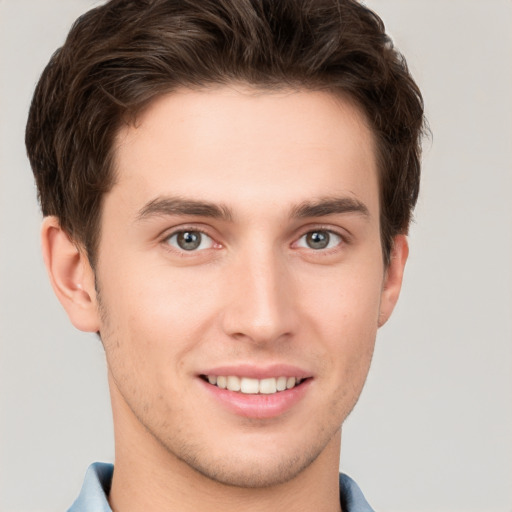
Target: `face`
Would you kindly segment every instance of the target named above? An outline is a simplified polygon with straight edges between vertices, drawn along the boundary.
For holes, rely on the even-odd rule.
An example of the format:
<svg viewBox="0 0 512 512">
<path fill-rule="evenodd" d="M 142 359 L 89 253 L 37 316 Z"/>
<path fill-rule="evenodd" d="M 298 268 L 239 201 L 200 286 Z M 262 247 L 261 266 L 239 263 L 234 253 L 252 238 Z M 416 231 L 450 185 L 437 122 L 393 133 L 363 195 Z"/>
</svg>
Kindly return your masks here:
<svg viewBox="0 0 512 512">
<path fill-rule="evenodd" d="M 144 446 L 162 459 L 175 460 L 214 480 L 238 486 L 266 486 L 289 480 L 322 457 L 337 450 L 340 428 L 360 394 L 370 364 L 377 328 L 389 316 L 398 292 L 390 294 L 389 272 L 383 265 L 379 226 L 379 198 L 374 142 L 362 115 L 351 103 L 323 92 L 297 92 L 263 93 L 248 89 L 220 88 L 200 92 L 182 91 L 160 98 L 143 113 L 136 126 L 125 127 L 118 136 L 116 151 L 117 182 L 104 201 L 96 277 L 99 295 L 98 324 L 108 360 L 116 435 L 134 446 Z"/>
</svg>

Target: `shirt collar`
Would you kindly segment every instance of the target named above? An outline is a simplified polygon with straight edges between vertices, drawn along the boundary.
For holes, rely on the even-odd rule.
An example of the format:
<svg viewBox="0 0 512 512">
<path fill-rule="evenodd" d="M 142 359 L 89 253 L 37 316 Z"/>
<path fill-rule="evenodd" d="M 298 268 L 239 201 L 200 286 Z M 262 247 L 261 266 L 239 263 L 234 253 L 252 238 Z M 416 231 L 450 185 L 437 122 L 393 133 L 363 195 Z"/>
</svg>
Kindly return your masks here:
<svg viewBox="0 0 512 512">
<path fill-rule="evenodd" d="M 340 473 L 339 477 L 340 497 L 340 501 L 343 512 L 374 512 L 373 508 L 368 504 L 361 490 L 354 480 L 353 480 L 347 475 Z"/>
<path fill-rule="evenodd" d="M 89 466 L 79 495 L 73 504 L 68 510 L 68 512 L 112 512 L 107 499 L 112 479 L 113 471 L 113 465 L 107 463 L 95 462 Z"/>
</svg>

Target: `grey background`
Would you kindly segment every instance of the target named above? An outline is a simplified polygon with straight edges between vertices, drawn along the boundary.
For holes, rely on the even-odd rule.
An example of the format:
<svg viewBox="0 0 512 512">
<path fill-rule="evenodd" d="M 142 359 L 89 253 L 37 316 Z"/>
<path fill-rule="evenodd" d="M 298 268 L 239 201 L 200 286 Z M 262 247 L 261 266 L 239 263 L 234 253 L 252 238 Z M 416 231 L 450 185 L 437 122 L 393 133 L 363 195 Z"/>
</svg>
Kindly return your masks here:
<svg viewBox="0 0 512 512">
<path fill-rule="evenodd" d="M 366 2 L 382 16 L 423 90 L 434 138 L 425 148 L 423 189 L 411 235 L 411 251 L 402 298 L 391 322 L 380 331 L 371 375 L 358 406 L 344 427 L 341 468 L 359 482 L 373 506 L 384 512 L 485 511 L 512 511 L 512 96 L 512 2 L 505 0 L 373 0 Z M 72 328 L 47 283 L 39 248 L 40 216 L 30 169 L 24 153 L 24 121 L 35 82 L 54 49 L 61 44 L 73 19 L 96 2 L 89 0 L 0 0 L 0 512 L 25 512 L 66 510 L 77 494 L 87 465 L 94 460 L 113 460 L 113 439 L 102 347 L 95 336 L 80 333 Z"/>
</svg>

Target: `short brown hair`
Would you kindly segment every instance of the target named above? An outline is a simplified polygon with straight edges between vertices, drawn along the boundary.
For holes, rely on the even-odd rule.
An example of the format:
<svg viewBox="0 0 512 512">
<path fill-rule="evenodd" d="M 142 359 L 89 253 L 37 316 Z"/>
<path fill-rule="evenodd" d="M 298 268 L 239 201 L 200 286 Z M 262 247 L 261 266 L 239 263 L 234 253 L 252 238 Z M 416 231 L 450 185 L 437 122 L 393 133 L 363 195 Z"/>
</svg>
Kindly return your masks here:
<svg viewBox="0 0 512 512">
<path fill-rule="evenodd" d="M 323 89 L 351 96 L 366 115 L 377 141 L 381 201 L 380 222 L 384 259 L 388 263 L 394 235 L 407 232 L 419 190 L 421 138 L 424 125 L 422 97 L 400 53 L 395 50 L 378 16 L 355 0 L 113 0 L 89 11 L 75 22 L 64 45 L 55 52 L 39 80 L 30 109 L 26 132 L 26 146 L 36 180 L 43 215 L 57 215 L 63 229 L 86 249 L 90 262 L 94 266 L 98 245 L 102 197 L 114 184 L 113 155 L 114 139 L 122 123 L 132 120 L 143 107 L 160 95 L 184 87 L 193 88 L 236 81 L 271 90 L 284 88 Z"/>
</svg>

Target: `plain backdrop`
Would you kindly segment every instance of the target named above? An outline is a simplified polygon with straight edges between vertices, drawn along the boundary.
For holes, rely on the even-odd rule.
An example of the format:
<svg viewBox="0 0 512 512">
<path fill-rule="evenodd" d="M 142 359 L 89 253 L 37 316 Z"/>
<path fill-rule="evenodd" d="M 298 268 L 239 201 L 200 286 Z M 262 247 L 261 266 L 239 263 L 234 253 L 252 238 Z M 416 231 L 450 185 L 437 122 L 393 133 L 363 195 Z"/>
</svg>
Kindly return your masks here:
<svg viewBox="0 0 512 512">
<path fill-rule="evenodd" d="M 411 234 L 411 251 L 402 297 L 393 318 L 379 333 L 373 367 L 361 400 L 344 427 L 341 468 L 356 479 L 375 508 L 383 512 L 436 512 L 441 511 L 512 512 L 512 2 L 503 0 L 373 0 L 368 2 L 383 18 L 398 47 L 406 54 L 412 72 L 423 90 L 433 137 L 425 146 L 423 189 Z M 39 250 L 40 217 L 33 180 L 24 149 L 24 125 L 33 88 L 52 52 L 62 43 L 72 21 L 96 2 L 89 0 L 0 0 L 0 512 L 47 512 L 66 509 L 76 497 L 87 465 L 94 460 L 113 460 L 113 438 L 103 352 L 97 337 L 74 331 L 49 287 Z"/>
</svg>

